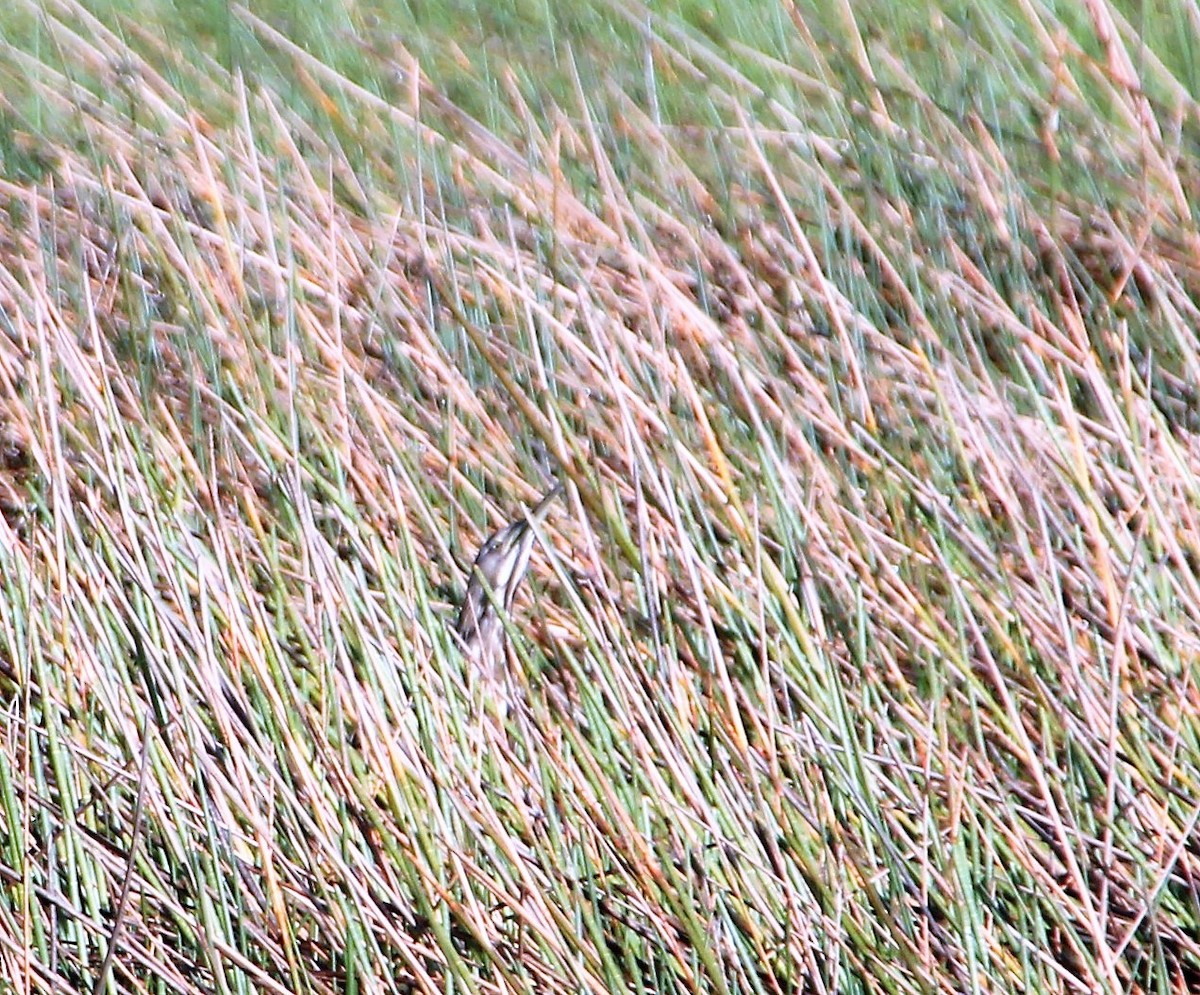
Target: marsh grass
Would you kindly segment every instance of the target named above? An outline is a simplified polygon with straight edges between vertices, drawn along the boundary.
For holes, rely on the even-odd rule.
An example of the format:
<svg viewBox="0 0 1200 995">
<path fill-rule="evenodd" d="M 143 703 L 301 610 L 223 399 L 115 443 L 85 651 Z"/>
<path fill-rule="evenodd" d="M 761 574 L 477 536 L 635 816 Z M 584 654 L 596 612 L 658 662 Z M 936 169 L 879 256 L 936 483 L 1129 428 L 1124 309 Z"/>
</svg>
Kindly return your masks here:
<svg viewBox="0 0 1200 995">
<path fill-rule="evenodd" d="M 18 5 L 1 52 L 0 380 L 0 987 L 51 992 L 1189 992 L 1200 980 L 1197 721 L 1198 302 L 1194 66 L 1166 20 L 1148 36 L 1105 3 L 947 8 L 869 19 L 865 6 L 660 14 L 626 0 L 550 14 L 514 4 L 455 23 L 448 7 L 306 24 L 232 5 L 183 38 L 153 5 L 94 15 L 70 0 Z M 474 550 L 544 491 L 546 463 L 570 486 L 540 530 L 528 587 L 515 606 L 506 682 L 515 701 L 502 731 L 482 722 L 491 689 L 466 668 L 449 632 Z"/>
</svg>

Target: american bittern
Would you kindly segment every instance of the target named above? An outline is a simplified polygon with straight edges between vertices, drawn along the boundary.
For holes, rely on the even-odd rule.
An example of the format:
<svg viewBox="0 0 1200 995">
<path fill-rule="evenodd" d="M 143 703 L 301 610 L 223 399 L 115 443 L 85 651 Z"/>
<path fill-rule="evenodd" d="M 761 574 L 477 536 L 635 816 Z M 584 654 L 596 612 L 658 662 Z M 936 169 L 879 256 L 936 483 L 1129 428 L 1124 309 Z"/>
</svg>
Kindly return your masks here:
<svg viewBox="0 0 1200 995">
<path fill-rule="evenodd" d="M 516 592 L 527 571 L 535 537 L 533 525 L 543 519 L 550 504 L 562 492 L 563 484 L 557 484 L 530 512 L 492 535 L 481 547 L 475 559 L 456 626 L 456 631 L 466 654 L 477 663 L 488 677 L 496 677 L 505 645 L 504 615 L 510 611 Z"/>
</svg>

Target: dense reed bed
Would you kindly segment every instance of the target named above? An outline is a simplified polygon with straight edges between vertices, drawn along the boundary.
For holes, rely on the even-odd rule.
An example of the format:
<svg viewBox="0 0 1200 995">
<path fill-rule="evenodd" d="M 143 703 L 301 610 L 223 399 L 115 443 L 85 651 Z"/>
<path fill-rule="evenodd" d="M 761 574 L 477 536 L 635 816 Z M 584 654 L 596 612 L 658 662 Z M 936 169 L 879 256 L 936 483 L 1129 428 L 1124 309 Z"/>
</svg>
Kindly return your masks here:
<svg viewBox="0 0 1200 995">
<path fill-rule="evenodd" d="M 0 786 L 0 988 L 17 992 L 755 992 L 1180 992 L 1200 986 L 1198 691 L 1200 383 L 1196 68 L 1162 25 L 1132 24 L 1104 0 L 871 16 L 865 6 L 658 13 L 626 0 L 555 14 L 460 6 L 408 24 L 352 7 L 319 24 L 231 5 L 206 24 L 62 1 L 19 2 L 0 54 Z M 478 543 L 535 502 L 556 477 L 567 495 L 541 524 L 500 687 L 474 675 L 448 632 Z"/>
</svg>

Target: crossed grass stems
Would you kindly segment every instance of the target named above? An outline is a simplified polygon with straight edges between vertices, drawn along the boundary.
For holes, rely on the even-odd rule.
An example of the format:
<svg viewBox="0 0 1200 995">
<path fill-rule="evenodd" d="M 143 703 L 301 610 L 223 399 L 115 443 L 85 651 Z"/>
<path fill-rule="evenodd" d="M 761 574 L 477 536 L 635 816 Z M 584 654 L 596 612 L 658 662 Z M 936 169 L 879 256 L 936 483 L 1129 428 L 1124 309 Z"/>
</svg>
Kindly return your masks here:
<svg viewBox="0 0 1200 995">
<path fill-rule="evenodd" d="M 658 169 L 626 173 L 603 213 L 576 177 L 617 175 L 618 155 L 635 137 L 569 107 L 555 117 L 552 164 L 465 119 L 433 86 L 425 101 L 439 100 L 452 140 L 430 113 L 417 133 L 470 166 L 464 199 L 490 206 L 506 178 L 493 165 L 519 168 L 522 189 L 543 192 L 557 223 L 550 268 L 507 229 L 419 216 L 414 233 L 444 232 L 445 281 L 468 297 L 492 299 L 468 279 L 462 261 L 503 289 L 521 288 L 531 308 L 563 299 L 587 320 L 559 329 L 554 342 L 568 360 L 615 355 L 634 418 L 659 423 L 653 393 L 670 381 L 692 402 L 675 411 L 664 404 L 662 434 L 681 457 L 663 492 L 672 515 L 645 531 L 693 581 L 676 600 L 694 644 L 640 686 L 634 632 L 619 630 L 604 651 L 584 658 L 616 704 L 612 734 L 531 758 L 565 804 L 564 839 L 536 838 L 532 863 L 509 859 L 516 831 L 454 775 L 457 755 L 403 769 L 420 780 L 430 804 L 396 792 L 380 817 L 387 846 L 375 867 L 429 912 L 432 896 L 463 902 L 456 914 L 480 936 L 492 937 L 492 917 L 474 900 L 497 866 L 513 880 L 541 882 L 520 892 L 519 921 L 549 923 L 520 959 L 545 990 L 577 990 L 581 977 L 614 979 L 643 970 L 601 941 L 623 936 L 576 882 L 605 874 L 606 893 L 643 911 L 647 923 L 685 922 L 693 939 L 723 928 L 742 944 L 727 960 L 704 961 L 705 945 L 656 930 L 672 968 L 656 972 L 657 991 L 694 973 L 723 985 L 748 963 L 776 972 L 785 991 L 803 954 L 824 960 L 842 990 L 965 990 L 985 970 L 995 991 L 1089 990 L 1067 978 L 1131 978 L 1166 992 L 1172 964 L 1195 964 L 1195 681 L 1191 676 L 1196 614 L 1188 530 L 1195 495 L 1195 423 L 1186 380 L 1157 380 L 1196 367 L 1191 215 L 1157 201 L 1152 227 L 1120 204 L 1144 204 L 1146 190 L 1190 190 L 1187 160 L 1140 127 L 1154 111 L 1116 62 L 1127 35 L 1105 31 L 1112 71 L 1097 77 L 1094 49 L 1076 50 L 1077 25 L 1034 29 L 1014 15 L 1008 42 L 972 48 L 975 78 L 1015 79 L 1015 102 L 1040 120 L 1063 119 L 1064 188 L 1046 187 L 1037 148 L 1016 144 L 972 115 L 965 122 L 914 91 L 926 116 L 920 129 L 920 175 L 938 182 L 914 186 L 903 167 L 897 96 L 833 62 L 826 48 L 788 61 L 817 67 L 789 106 L 784 91 L 743 111 L 748 80 L 708 45 L 658 33 L 655 50 L 686 79 L 712 81 L 708 97 L 726 111 L 718 187 L 689 143 L 698 133 L 645 120 Z M 295 783 L 263 774 L 246 795 L 282 817 L 261 834 L 266 874 L 281 876 L 296 922 L 357 971 L 382 974 L 412 947 L 360 881 L 345 838 L 290 834 L 331 789 L 312 777 L 290 722 L 309 718 L 316 741 L 330 716 L 311 688 L 267 667 L 299 638 L 321 646 L 318 614 L 279 617 L 252 598 L 236 611 L 240 564 L 209 595 L 232 619 L 253 612 L 267 651 L 237 698 L 262 703 L 276 761 Z M 369 453 L 410 437 L 371 431 L 391 420 L 431 439 L 442 425 L 413 411 L 416 427 L 396 413 L 347 334 L 345 350 L 314 307 L 361 261 L 374 258 L 360 226 L 320 196 L 288 132 L 193 147 L 223 158 L 213 176 L 230 214 L 286 245 L 317 297 L 294 302 L 297 341 L 340 357 L 341 389 L 359 394 Z M 59 562 L 81 564 L 118 607 L 123 587 L 69 527 L 30 547 L 32 609 L 13 587 L 5 642 L 34 648 L 58 699 L 76 702 L 76 685 L 89 679 L 89 702 L 124 702 L 140 678 L 123 670 L 118 634 L 99 627 Z M 180 907 L 171 917 L 177 882 L 200 876 L 183 859 L 170 863 L 164 889 L 148 877 L 138 883 L 156 901 L 130 905 L 124 937 L 161 974 L 191 960 L 203 937 L 282 976 L 296 962 L 291 932 L 271 932 L 266 902 L 234 892 L 245 914 L 227 928 Z M 530 515 L 484 543 L 469 578 L 457 635 L 474 671 L 503 662 L 505 616 L 524 574 L 532 544 Z M 111 193 L 146 222 L 110 239 L 153 277 L 160 259 L 185 259 L 190 272 L 222 274 L 226 241 L 192 218 L 192 200 L 167 218 L 131 178 Z M 76 743 L 119 750 L 122 720 L 95 706 L 46 722 L 45 750 L 28 752 L 27 783 L 72 800 L 91 771 Z M 748 348 L 719 365 L 706 349 L 647 357 L 640 339 L 603 316 L 632 314 L 647 325 L 660 307 L 698 336 L 708 327 L 692 299 L 726 310 L 729 341 Z M 94 383 L 108 383 L 91 355 L 39 318 L 14 341 L 45 342 L 76 408 L 31 405 L 26 419 L 55 440 L 60 409 L 68 438 Z M 201 838 L 179 814 L 209 803 L 208 782 L 168 768 L 148 780 L 168 803 L 149 807 L 145 823 L 179 855 Z M 245 357 L 269 356 L 221 282 L 182 288 L 228 329 L 229 368 L 253 371 Z M 154 533 L 131 534 L 173 584 L 174 503 L 156 502 L 150 473 L 115 478 L 136 490 Z M 61 269 L 43 267 L 41 242 L 29 239 L 21 315 L 53 315 L 58 288 L 93 249 L 62 253 Z M 457 745 L 443 729 L 453 701 L 397 731 L 348 697 L 374 762 L 396 734 L 408 743 Z M 155 641 L 162 659 L 144 668 L 193 691 L 178 729 L 204 731 L 213 686 L 171 669 L 186 642 L 166 623 Z M 650 829 L 679 826 L 684 839 L 740 839 L 739 859 L 723 848 L 703 851 L 704 877 L 657 859 Z M 237 431 L 255 446 L 247 459 L 269 464 L 279 448 L 257 425 L 270 424 L 274 394 L 240 383 Z M 304 367 L 295 420 L 336 449 L 323 366 Z M 224 187 L 229 177 L 289 175 L 291 213 L 256 212 Z M 42 958 L 88 963 L 93 925 L 64 926 L 47 904 Z M 98 147 L 142 148 L 153 163 L 158 144 L 109 108 L 84 114 Z M 93 837 L 58 826 L 68 859 L 49 850 L 43 881 L 75 867 L 104 872 L 107 852 Z M 380 299 L 399 315 L 428 276 L 395 252 Z M 720 494 L 726 473 L 764 482 L 760 528 Z M 382 125 L 381 112 L 327 66 L 291 48 L 311 76 Z M 437 323 L 405 322 L 415 368 L 441 369 Z M 688 191 L 731 190 L 718 229 L 694 220 Z M 768 192 L 788 221 L 741 226 L 733 208 Z M 136 108 L 161 107 L 164 118 L 182 103 L 164 78 L 146 74 Z M 89 39 L 45 16 L 80 65 L 103 62 Z M 109 545 L 122 548 L 123 523 L 98 499 L 87 508 Z M 683 248 L 640 247 L 643 218 L 668 223 Z M 72 212 L 44 192 L 19 191 L 43 225 Z M 1100 174 L 1102 198 L 1071 196 L 1073 160 Z M 245 547 L 285 593 L 292 584 L 267 544 Z M 220 645 L 219 614 L 204 609 L 197 646 Z M 639 313 L 631 274 L 650 274 L 658 294 Z M 590 907 L 589 933 L 554 917 L 561 907 Z M 801 535 L 816 583 L 782 554 Z M 90 449 L 88 470 L 100 481 L 123 463 Z M 593 413 L 588 434 L 619 436 L 626 423 Z M 221 754 L 257 772 L 256 757 L 239 739 Z M 450 969 L 472 978 L 484 972 L 442 943 Z M 29 74 L 58 101 L 68 87 L 50 72 Z M 1098 105 L 1148 109 L 1113 126 Z M 643 574 L 655 585 L 668 579 L 648 544 Z M 204 85 L 241 96 L 240 85 L 206 69 Z M 715 399 L 755 397 L 728 417 L 715 415 Z M 359 602 L 345 621 L 375 624 L 375 603 Z M 758 738 L 713 737 L 744 717 Z M 55 666 L 65 635 L 73 638 L 77 668 Z M 910 45 L 892 46 L 892 70 L 912 67 Z M 109 191 L 67 147 L 73 174 Z M 416 823 L 439 806 L 448 816 L 435 832 Z M 723 648 L 713 622 L 749 636 Z M 161 475 L 192 467 L 182 444 Z M 384 602 L 408 601 L 404 584 L 384 584 Z M 208 862 L 211 889 L 238 879 Z M 588 273 L 584 290 L 561 286 L 560 274 Z M 353 675 L 387 690 L 389 669 Z M 343 773 L 336 752 L 323 753 L 330 782 Z M 814 135 L 812 154 L 794 155 L 796 136 Z M 369 485 L 354 496 L 381 519 Z M 472 337 L 491 356 L 511 343 Z M 341 920 L 306 896 L 330 895 Z M 702 503 L 680 510 L 673 502 L 689 491 Z M 871 51 L 888 56 L 887 23 Z M 640 121 L 624 92 L 615 93 L 630 120 Z M 649 693 L 675 710 L 650 714 Z M 519 777 L 513 764 L 494 765 L 499 778 Z M 195 750 L 203 774 L 218 755 Z M 869 93 L 868 115 L 846 94 Z M 52 467 L 47 479 L 68 480 L 71 468 Z"/>
</svg>

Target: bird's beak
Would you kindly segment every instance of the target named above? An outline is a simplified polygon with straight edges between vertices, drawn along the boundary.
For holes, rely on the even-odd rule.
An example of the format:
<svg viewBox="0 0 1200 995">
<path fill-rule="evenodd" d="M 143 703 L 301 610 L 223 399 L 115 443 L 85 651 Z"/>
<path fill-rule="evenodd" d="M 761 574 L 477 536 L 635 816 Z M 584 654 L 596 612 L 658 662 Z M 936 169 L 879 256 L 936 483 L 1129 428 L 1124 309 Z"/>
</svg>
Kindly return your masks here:
<svg viewBox="0 0 1200 995">
<path fill-rule="evenodd" d="M 565 487 L 562 482 L 558 482 L 538 503 L 528 514 L 528 519 L 535 523 L 540 523 L 544 517 L 549 507 L 556 497 L 564 493 Z"/>
</svg>

